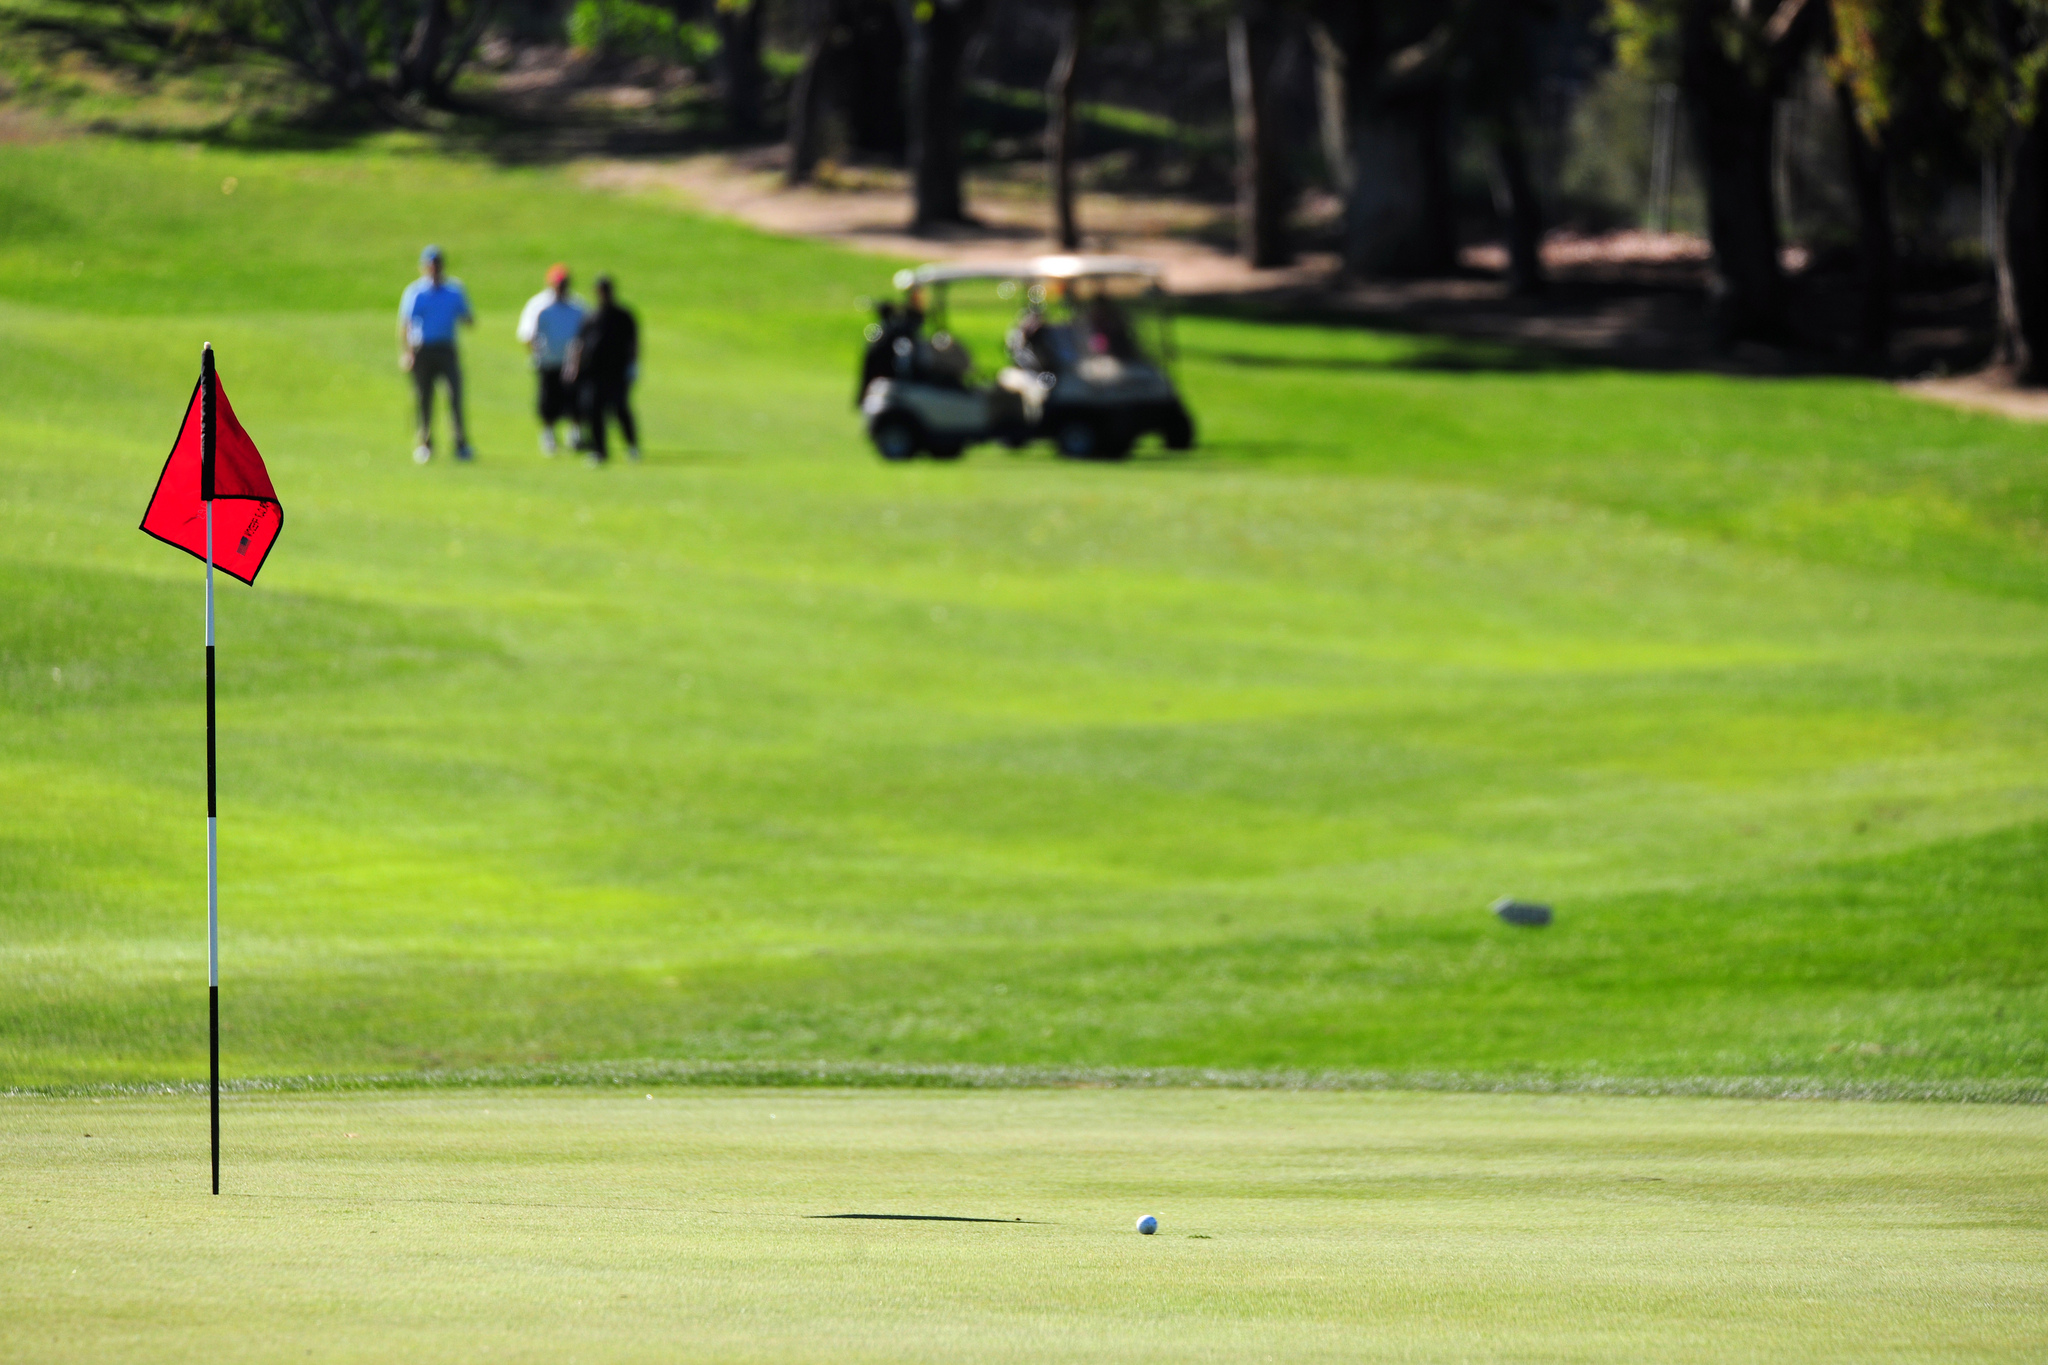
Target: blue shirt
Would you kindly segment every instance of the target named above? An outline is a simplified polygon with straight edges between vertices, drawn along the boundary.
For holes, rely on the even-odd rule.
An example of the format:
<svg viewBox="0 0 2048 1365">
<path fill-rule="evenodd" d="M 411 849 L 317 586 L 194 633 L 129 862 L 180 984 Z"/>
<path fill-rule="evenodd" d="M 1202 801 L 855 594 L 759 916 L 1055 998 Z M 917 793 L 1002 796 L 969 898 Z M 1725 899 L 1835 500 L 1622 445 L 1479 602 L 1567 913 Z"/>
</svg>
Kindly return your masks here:
<svg viewBox="0 0 2048 1365">
<path fill-rule="evenodd" d="M 560 368 L 564 363 L 570 343 L 575 340 L 586 314 L 586 308 L 580 301 L 559 298 L 551 287 L 534 296 L 526 305 L 516 329 L 517 339 L 531 346 L 535 367 L 545 369 Z"/>
<path fill-rule="evenodd" d="M 399 313 L 411 345 L 455 344 L 457 321 L 471 318 L 468 301 L 460 281 L 445 278 L 438 288 L 424 275 L 410 284 L 402 295 Z"/>
</svg>

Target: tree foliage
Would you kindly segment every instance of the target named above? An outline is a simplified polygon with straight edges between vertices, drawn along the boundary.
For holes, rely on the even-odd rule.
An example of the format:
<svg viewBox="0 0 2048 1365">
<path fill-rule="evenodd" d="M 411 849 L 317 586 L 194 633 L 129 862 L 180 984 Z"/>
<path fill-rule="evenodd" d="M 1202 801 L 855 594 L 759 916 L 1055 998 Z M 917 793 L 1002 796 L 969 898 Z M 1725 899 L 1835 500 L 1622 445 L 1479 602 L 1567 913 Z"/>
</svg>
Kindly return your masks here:
<svg viewBox="0 0 2048 1365">
<path fill-rule="evenodd" d="M 1969 141 L 1983 151 L 1996 151 L 2013 128 L 2031 126 L 2039 116 L 2048 64 L 2048 0 L 1832 0 L 1835 45 L 1830 57 L 1830 73 L 1851 92 L 1859 120 L 1869 134 L 1878 135 L 1915 106 L 1937 110 Z"/>
<path fill-rule="evenodd" d="M 381 102 L 444 99 L 457 74 L 468 62 L 498 9 L 498 0 L 195 0 L 194 8 L 234 41 L 285 58 L 340 96 Z"/>
<path fill-rule="evenodd" d="M 2026 380 L 2048 379 L 2048 125 L 2042 105 L 2048 89 L 2048 0 L 1832 0 L 1833 42 L 1829 68 L 1862 135 L 1879 146 L 1910 151 L 1955 141 L 1978 153 L 1992 170 L 1997 196 L 1992 243 L 1998 307 L 1996 358 Z"/>
</svg>

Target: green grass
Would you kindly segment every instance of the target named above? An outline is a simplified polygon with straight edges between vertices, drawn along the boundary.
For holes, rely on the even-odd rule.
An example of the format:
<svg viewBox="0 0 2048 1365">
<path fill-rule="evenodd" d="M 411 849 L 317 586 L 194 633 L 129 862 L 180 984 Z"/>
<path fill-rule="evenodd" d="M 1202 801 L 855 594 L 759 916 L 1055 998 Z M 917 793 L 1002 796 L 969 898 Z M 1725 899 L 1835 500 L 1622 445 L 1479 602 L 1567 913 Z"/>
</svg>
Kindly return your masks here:
<svg viewBox="0 0 2048 1365">
<path fill-rule="evenodd" d="M 11 418 L 0 469 L 0 1086 L 47 1087 L 191 1080 L 204 1066 L 197 565 L 134 531 L 207 339 L 288 505 L 285 535 L 257 590 L 228 586 L 220 615 L 224 1014 L 230 1075 L 356 1074 L 673 1059 L 1338 1070 L 1551 1084 L 1762 1079 L 1818 1089 L 2038 1093 L 2048 1041 L 2048 470 L 2040 429 L 1917 405 L 1874 383 L 1512 368 L 1490 353 L 1358 330 L 1188 318 L 1182 377 L 1206 436 L 1198 456 L 1095 469 L 979 451 L 958 467 L 883 468 L 862 448 L 849 402 L 861 296 L 885 289 L 890 264 L 700 219 L 666 199 L 585 192 L 572 174 L 448 159 L 396 138 L 330 154 L 257 154 L 82 139 L 0 149 L 0 310 Z M 647 465 L 597 473 L 535 456 L 515 311 L 552 259 L 615 272 L 646 325 Z M 482 463 L 413 469 L 390 313 L 422 242 L 447 246 L 483 317 L 467 353 Z M 1555 928 L 1516 932 L 1485 913 L 1501 893 L 1554 901 Z"/>
<path fill-rule="evenodd" d="M 0 1355 L 34 1361 L 525 1360 L 1106 1360 L 1977 1361 L 2039 1359 L 2048 1346 L 2048 1114 L 2035 1107 L 1763 1104 L 1694 1100 L 1158 1091 L 563 1093 L 473 1092 L 230 1098 L 223 1196 L 207 1197 L 202 1099 L 9 1100 L 1 1111 Z M 825 1219 L 846 1212 L 1026 1220 L 989 1224 Z M 1163 1220 L 1150 1239 L 1131 1231 L 1144 1211 Z"/>
</svg>

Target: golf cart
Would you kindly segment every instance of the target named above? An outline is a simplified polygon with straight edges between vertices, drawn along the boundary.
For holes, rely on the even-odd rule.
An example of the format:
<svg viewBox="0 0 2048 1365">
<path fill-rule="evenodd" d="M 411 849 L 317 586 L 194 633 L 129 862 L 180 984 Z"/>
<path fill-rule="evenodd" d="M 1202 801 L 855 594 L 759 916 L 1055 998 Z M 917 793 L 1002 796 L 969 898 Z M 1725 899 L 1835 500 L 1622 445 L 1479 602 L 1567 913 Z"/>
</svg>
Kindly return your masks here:
<svg viewBox="0 0 2048 1365">
<path fill-rule="evenodd" d="M 868 328 L 859 399 L 869 437 L 884 460 L 902 461 L 924 453 L 939 459 L 955 459 L 971 444 L 993 440 L 1013 448 L 1046 438 L 1068 459 L 1125 459 L 1138 438 L 1155 433 L 1169 449 L 1186 450 L 1195 444 L 1195 426 L 1167 371 L 1173 356 L 1171 322 L 1157 264 L 1128 257 L 1058 255 L 1005 265 L 927 265 L 899 272 L 893 280 L 904 300 L 880 304 L 878 321 Z M 1003 345 L 1009 362 L 991 377 L 980 372 L 948 321 L 951 291 L 963 285 L 988 285 L 1001 306 L 1016 311 Z"/>
</svg>

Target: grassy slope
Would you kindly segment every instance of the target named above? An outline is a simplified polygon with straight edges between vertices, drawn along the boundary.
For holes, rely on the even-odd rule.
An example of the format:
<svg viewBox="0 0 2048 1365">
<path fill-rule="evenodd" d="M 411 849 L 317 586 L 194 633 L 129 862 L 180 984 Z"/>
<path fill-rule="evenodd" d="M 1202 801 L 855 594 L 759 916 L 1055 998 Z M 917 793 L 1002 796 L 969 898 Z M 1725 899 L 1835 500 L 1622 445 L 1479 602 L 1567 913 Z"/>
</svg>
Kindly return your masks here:
<svg viewBox="0 0 2048 1365">
<path fill-rule="evenodd" d="M 0 1187 L 0 1355 L 41 1361 L 520 1360 L 1336 1360 L 1979 1361 L 2038 1359 L 2048 1348 L 2048 1115 L 2036 1108 L 1752 1104 L 1720 1101 L 1169 1092 L 523 1094 L 483 1090 L 432 1096 L 350 1095 L 230 1100 L 224 1196 L 204 1196 L 204 1104 L 183 1099 L 11 1100 L 0 1113 L 0 1155 L 15 1178 Z M 1009 1225 L 818 1220 L 845 1211 L 1026 1219 Z M 1152 1239 L 1130 1231 L 1147 1210 L 1163 1219 Z"/>
<path fill-rule="evenodd" d="M 1448 369 L 1467 355 L 1367 332 L 1190 319 L 1184 377 L 1210 442 L 1201 459 L 1089 469 L 981 452 L 959 467 L 880 468 L 859 447 L 847 401 L 859 295 L 884 286 L 885 264 L 701 221 L 660 202 L 585 194 L 560 175 L 453 162 L 388 144 L 342 155 L 254 155 L 85 141 L 0 151 L 0 304 L 14 414 L 0 472 L 0 1081 L 24 1085 L 193 1076 L 200 1061 L 196 567 L 132 530 L 207 339 L 288 503 L 287 533 L 260 589 L 224 599 L 222 738 L 228 1053 L 235 1074 L 667 1056 L 1256 1065 L 1579 1075 L 1805 1075 L 1835 1082 L 2039 1077 L 2047 1060 L 2048 472 L 2037 429 L 1915 405 L 1871 383 Z M 648 466 L 596 474 L 532 456 L 525 374 L 506 333 L 545 263 L 615 269 L 648 327 Z M 389 312 L 421 241 L 447 245 L 485 320 L 468 353 L 482 465 L 412 469 Z M 1555 899 L 1557 928 L 1518 934 L 1483 913 L 1501 892 Z"/>
</svg>

